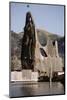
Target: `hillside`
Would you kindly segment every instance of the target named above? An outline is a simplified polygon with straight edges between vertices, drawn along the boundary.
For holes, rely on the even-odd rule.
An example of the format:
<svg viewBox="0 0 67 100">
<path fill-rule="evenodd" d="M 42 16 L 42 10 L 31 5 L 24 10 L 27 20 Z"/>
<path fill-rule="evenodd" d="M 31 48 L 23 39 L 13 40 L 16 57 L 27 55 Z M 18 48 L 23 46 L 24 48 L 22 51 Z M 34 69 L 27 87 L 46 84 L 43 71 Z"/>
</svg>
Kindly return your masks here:
<svg viewBox="0 0 67 100">
<path fill-rule="evenodd" d="M 18 67 L 19 65 L 14 69 L 15 62 L 13 61 L 16 60 L 16 57 L 18 61 L 19 59 L 19 63 L 21 63 L 20 59 L 21 55 L 21 41 L 23 37 L 24 32 L 23 34 L 23 32 L 19 33 L 18 34 L 12 31 L 11 32 L 11 60 L 12 58 L 11 66 L 12 64 L 11 70 L 15 70 L 19 69 L 19 70 L 22 68 Z M 41 45 L 44 46 L 47 44 L 47 40 L 49 39 L 53 40 L 57 40 L 58 42 L 59 55 L 64 59 L 64 37 L 59 36 L 55 34 L 50 33 L 46 31 L 37 29 L 38 38 Z M 14 56 L 15 56 L 15 57 L 14 58 Z"/>
</svg>

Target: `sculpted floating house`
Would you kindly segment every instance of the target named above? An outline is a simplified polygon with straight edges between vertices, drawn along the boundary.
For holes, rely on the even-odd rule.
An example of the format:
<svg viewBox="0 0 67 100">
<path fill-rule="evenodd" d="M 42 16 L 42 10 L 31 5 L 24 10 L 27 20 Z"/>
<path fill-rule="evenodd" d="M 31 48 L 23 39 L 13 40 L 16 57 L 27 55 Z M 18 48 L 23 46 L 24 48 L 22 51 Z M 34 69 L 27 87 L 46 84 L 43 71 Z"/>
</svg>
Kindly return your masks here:
<svg viewBox="0 0 67 100">
<path fill-rule="evenodd" d="M 42 72 L 47 74 L 45 75 L 49 76 L 50 72 L 53 74 L 55 72 L 62 72 L 63 62 L 62 64 L 62 59 L 59 55 L 58 50 L 58 44 L 57 40 L 55 41 L 56 40 L 51 40 L 47 35 L 46 33 L 46 35 L 47 41 L 45 46 L 44 46 L 39 42 L 38 33 L 36 30 L 36 43 L 35 56 L 35 62 L 36 60 L 35 66 L 35 70 L 37 70 L 41 73 Z"/>
</svg>

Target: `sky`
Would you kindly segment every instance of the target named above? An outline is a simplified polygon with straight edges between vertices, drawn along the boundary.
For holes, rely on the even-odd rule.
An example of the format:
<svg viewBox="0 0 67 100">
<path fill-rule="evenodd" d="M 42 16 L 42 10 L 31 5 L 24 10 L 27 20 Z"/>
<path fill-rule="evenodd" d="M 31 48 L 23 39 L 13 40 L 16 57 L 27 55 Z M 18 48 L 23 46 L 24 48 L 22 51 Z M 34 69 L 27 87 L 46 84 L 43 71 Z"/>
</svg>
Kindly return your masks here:
<svg viewBox="0 0 67 100">
<path fill-rule="evenodd" d="M 21 3 L 12 3 L 10 4 L 11 10 L 10 9 L 11 19 L 11 30 L 17 33 L 24 31 L 23 29 L 24 29 L 26 17 L 26 13 L 29 11 L 30 11 L 32 15 L 34 20 L 36 30 L 37 29 L 42 29 L 47 31 L 51 33 L 57 34 L 63 36 L 64 36 L 64 6 L 62 5 L 63 6 L 55 5 L 41 5 L 33 4 L 29 4 L 25 3 L 27 4 Z M 29 7 L 26 6 L 29 5 Z"/>
</svg>

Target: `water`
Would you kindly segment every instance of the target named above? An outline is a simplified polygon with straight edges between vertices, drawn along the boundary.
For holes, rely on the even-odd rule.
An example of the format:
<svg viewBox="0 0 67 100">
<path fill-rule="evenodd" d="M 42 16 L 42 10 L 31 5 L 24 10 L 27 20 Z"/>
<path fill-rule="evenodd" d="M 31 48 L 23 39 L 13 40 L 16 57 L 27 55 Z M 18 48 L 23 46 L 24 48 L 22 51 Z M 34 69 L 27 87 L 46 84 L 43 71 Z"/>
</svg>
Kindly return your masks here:
<svg viewBox="0 0 67 100">
<path fill-rule="evenodd" d="M 11 84 L 10 89 L 10 97 L 15 97 L 28 96 L 33 96 L 46 95 L 53 95 L 57 94 L 55 95 L 60 94 L 64 94 L 64 89 L 63 85 L 59 82 L 52 82 L 52 85 L 50 86 L 49 82 L 41 82 L 33 83 L 29 83 L 23 84 L 23 82 L 16 82 L 12 83 L 9 84 Z"/>
</svg>

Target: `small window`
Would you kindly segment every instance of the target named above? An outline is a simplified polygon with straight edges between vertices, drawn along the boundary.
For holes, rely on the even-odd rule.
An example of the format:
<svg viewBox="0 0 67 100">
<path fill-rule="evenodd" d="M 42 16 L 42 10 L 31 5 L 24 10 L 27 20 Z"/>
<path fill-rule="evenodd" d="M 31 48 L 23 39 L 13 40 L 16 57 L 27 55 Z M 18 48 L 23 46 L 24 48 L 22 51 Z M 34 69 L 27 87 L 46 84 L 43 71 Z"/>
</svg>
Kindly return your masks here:
<svg viewBox="0 0 67 100">
<path fill-rule="evenodd" d="M 44 49 L 42 48 L 40 48 L 41 55 L 45 57 L 47 57 L 47 55 Z"/>
<path fill-rule="evenodd" d="M 46 46 L 47 42 L 47 37 L 44 32 L 38 32 L 37 36 L 38 34 L 38 38 L 39 42 L 42 46 Z"/>
<path fill-rule="evenodd" d="M 55 41 L 53 41 L 53 46 L 55 46 Z"/>
</svg>

